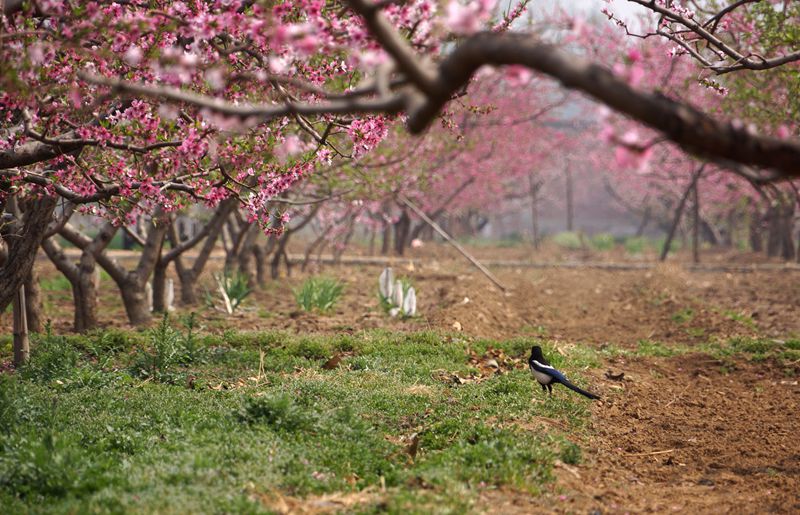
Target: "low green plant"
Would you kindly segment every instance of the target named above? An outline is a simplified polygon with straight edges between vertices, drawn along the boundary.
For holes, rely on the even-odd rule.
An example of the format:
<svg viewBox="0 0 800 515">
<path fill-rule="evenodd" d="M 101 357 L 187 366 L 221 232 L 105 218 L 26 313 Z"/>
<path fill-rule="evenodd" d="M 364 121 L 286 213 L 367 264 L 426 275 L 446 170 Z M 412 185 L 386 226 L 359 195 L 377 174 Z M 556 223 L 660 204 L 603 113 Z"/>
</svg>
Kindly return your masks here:
<svg viewBox="0 0 800 515">
<path fill-rule="evenodd" d="M 684 324 L 690 322 L 694 319 L 695 315 L 694 311 L 690 308 L 684 308 L 674 313 L 671 317 L 672 321 L 679 324 Z"/>
<path fill-rule="evenodd" d="M 612 234 L 608 233 L 599 233 L 592 237 L 591 242 L 593 247 L 598 250 L 610 250 L 614 248 L 616 244 L 615 238 Z"/>
<path fill-rule="evenodd" d="M 313 417 L 289 396 L 284 394 L 271 396 L 251 397 L 247 398 L 242 408 L 236 412 L 236 418 L 241 422 L 249 424 L 263 424 L 276 431 L 293 432 L 310 427 Z"/>
<path fill-rule="evenodd" d="M 638 255 L 644 253 L 644 252 L 648 246 L 648 242 L 646 238 L 637 236 L 629 237 L 624 239 L 623 245 L 625 249 L 629 254 Z"/>
<path fill-rule="evenodd" d="M 757 325 L 752 317 L 742 313 L 731 310 L 725 310 L 724 315 L 729 319 L 738 322 L 752 329 L 756 329 Z"/>
<path fill-rule="evenodd" d="M 654 248 L 660 252 L 666 242 L 666 237 L 662 237 L 657 239 L 652 242 Z M 670 252 L 676 252 L 681 250 L 682 246 L 681 242 L 676 239 L 673 239 L 670 245 Z"/>
<path fill-rule="evenodd" d="M 636 354 L 642 356 L 665 357 L 673 356 L 685 352 L 685 348 L 681 346 L 675 345 L 669 346 L 661 342 L 644 339 L 637 341 L 637 347 Z"/>
<path fill-rule="evenodd" d="M 180 334 L 172 327 L 169 321 L 169 315 L 165 313 L 160 323 L 148 332 L 148 347 L 140 350 L 131 367 L 131 372 L 140 377 L 161 381 L 170 382 L 174 377 L 171 370 L 179 361 L 181 350 Z"/>
<path fill-rule="evenodd" d="M 581 236 L 576 232 L 566 231 L 555 234 L 552 238 L 553 242 L 559 246 L 567 249 L 574 250 L 580 249 L 583 245 L 581 240 Z"/>
<path fill-rule="evenodd" d="M 176 382 L 183 374 L 174 371 L 175 366 L 203 362 L 206 350 L 200 347 L 194 331 L 195 321 L 194 313 L 190 314 L 183 322 L 187 330 L 184 334 L 172 327 L 168 313 L 165 313 L 159 324 L 148 332 L 148 345 L 144 348 L 140 349 L 130 368 L 133 375 L 161 382 Z"/>
<path fill-rule="evenodd" d="M 81 353 L 73 347 L 65 336 L 53 334 L 51 326 L 48 322 L 45 328 L 45 333 L 38 337 L 34 336 L 31 347 L 32 351 L 29 359 L 23 366 L 20 372 L 23 377 L 40 382 L 46 382 L 65 378 L 74 373 Z"/>
<path fill-rule="evenodd" d="M 562 446 L 561 451 L 561 459 L 564 463 L 572 465 L 576 465 L 580 463 L 582 459 L 582 452 L 579 446 L 572 442 L 566 442 L 564 446 Z"/>
<path fill-rule="evenodd" d="M 217 287 L 216 289 L 221 299 L 221 306 L 218 308 L 230 314 L 234 313 L 242 303 L 252 292 L 248 285 L 248 279 L 246 275 L 236 271 L 232 271 L 226 268 L 222 273 L 212 274 Z M 206 289 L 206 305 L 213 307 L 217 307 L 215 303 L 215 297 Z"/>
<path fill-rule="evenodd" d="M 64 498 L 68 496 L 85 496 L 110 485 L 114 481 L 105 473 L 111 465 L 109 458 L 100 453 L 91 452 L 73 438 L 57 434 L 50 429 L 40 436 L 29 437 L 17 434 L 5 438 L 1 448 L 3 457 L 0 461 L 0 488 L 12 490 L 19 498 L 35 500 L 42 498 Z"/>
<path fill-rule="evenodd" d="M 344 287 L 338 280 L 326 277 L 313 277 L 304 281 L 300 287 L 294 290 L 295 299 L 300 308 L 308 312 L 314 311 L 327 312 L 331 310 L 342 295 Z"/>
</svg>

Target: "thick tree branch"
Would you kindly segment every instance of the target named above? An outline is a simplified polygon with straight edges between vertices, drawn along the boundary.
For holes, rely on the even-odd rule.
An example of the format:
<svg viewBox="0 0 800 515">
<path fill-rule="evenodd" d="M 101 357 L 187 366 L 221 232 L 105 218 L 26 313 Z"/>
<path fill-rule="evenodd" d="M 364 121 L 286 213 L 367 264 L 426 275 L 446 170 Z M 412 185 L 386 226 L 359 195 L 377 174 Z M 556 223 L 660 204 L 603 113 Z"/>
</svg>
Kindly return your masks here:
<svg viewBox="0 0 800 515">
<path fill-rule="evenodd" d="M 752 134 L 746 130 L 714 119 L 689 105 L 677 102 L 661 95 L 638 91 L 606 69 L 569 54 L 555 47 L 543 44 L 528 35 L 482 33 L 466 40 L 439 65 L 439 92 L 418 110 L 409 114 L 409 128 L 411 132 L 419 133 L 428 126 L 453 93 L 466 83 L 477 69 L 486 64 L 497 65 L 520 64 L 558 79 L 564 86 L 581 91 L 614 109 L 665 134 L 669 139 L 691 152 L 716 161 L 726 160 L 775 170 L 785 177 L 800 177 L 800 142 L 784 140 Z"/>
</svg>

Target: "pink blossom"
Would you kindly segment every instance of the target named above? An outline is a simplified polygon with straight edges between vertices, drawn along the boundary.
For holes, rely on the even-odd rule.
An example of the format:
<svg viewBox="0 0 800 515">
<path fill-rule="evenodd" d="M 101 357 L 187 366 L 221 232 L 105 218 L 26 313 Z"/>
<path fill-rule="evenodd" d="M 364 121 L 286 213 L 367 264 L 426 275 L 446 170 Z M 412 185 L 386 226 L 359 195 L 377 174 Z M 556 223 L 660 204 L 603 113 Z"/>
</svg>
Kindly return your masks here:
<svg viewBox="0 0 800 515">
<path fill-rule="evenodd" d="M 514 65 L 505 67 L 505 78 L 509 85 L 513 87 L 517 87 L 525 84 L 529 82 L 533 74 L 527 67 L 520 65 Z"/>
<path fill-rule="evenodd" d="M 466 4 L 463 4 L 457 0 L 450 0 L 447 6 L 445 24 L 451 31 L 457 34 L 467 35 L 478 31 L 488 19 L 497 0 L 487 0 L 471 1 Z"/>
<path fill-rule="evenodd" d="M 135 45 L 131 45 L 125 52 L 123 56 L 123 60 L 130 66 L 134 67 L 138 65 L 142 59 L 143 55 L 142 49 Z"/>
<path fill-rule="evenodd" d="M 304 151 L 307 147 L 301 139 L 296 135 L 293 134 L 286 137 L 282 143 L 275 148 L 275 155 L 281 163 L 285 163 L 289 157 L 296 155 Z"/>
</svg>

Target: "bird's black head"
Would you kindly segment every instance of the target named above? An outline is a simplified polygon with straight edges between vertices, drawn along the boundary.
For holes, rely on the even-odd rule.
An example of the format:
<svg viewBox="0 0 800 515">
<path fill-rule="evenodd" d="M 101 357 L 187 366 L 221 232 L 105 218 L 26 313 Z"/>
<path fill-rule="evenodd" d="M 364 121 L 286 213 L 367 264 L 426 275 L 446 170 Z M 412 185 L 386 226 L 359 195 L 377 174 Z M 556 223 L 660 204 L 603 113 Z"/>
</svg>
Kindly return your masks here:
<svg viewBox="0 0 800 515">
<path fill-rule="evenodd" d="M 540 362 L 543 362 L 543 355 L 542 350 L 540 346 L 537 345 L 532 347 L 531 352 L 531 358 Z"/>
</svg>

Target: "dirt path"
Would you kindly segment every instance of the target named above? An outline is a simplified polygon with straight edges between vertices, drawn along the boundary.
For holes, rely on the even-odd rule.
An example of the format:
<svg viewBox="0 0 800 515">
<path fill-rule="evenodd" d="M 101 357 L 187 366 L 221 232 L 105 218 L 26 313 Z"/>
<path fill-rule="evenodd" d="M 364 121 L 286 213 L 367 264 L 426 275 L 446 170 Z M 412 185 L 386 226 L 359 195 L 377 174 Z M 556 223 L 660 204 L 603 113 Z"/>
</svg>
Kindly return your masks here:
<svg viewBox="0 0 800 515">
<path fill-rule="evenodd" d="M 738 362 L 735 370 L 722 372 L 722 364 L 705 355 L 695 354 L 660 360 L 651 359 L 617 363 L 615 368 L 626 370 L 626 380 L 620 383 L 624 388 L 593 412 L 596 435 L 590 442 L 587 464 L 580 468 L 581 479 L 562 473 L 560 483 L 569 491 L 575 491 L 574 506 L 579 511 L 597 508 L 606 511 L 713 513 L 797 513 L 800 509 L 800 442 L 798 438 L 800 393 L 797 378 L 783 378 L 782 369 L 768 364 Z"/>
</svg>

